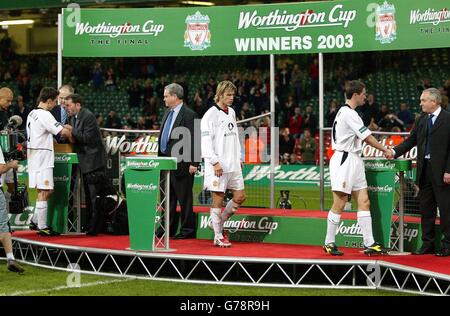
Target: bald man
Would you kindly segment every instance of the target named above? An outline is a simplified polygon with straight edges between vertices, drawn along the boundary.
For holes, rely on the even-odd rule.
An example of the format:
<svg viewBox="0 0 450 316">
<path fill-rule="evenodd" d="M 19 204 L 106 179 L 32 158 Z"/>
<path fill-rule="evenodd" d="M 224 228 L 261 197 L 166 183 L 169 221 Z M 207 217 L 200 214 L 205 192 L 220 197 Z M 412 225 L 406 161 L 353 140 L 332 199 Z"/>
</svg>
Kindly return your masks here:
<svg viewBox="0 0 450 316">
<path fill-rule="evenodd" d="M 58 90 L 59 93 L 58 98 L 58 105 L 54 107 L 51 111 L 52 115 L 54 116 L 57 121 L 64 125 L 68 123 L 68 115 L 66 107 L 66 98 L 74 93 L 74 88 L 70 85 L 62 85 Z"/>
<path fill-rule="evenodd" d="M 6 87 L 0 88 L 0 130 L 4 130 L 8 125 L 9 115 L 8 110 L 11 105 L 14 95 L 12 90 Z M 14 192 L 13 170 L 10 169 L 5 172 L 5 182 L 7 185 L 7 192 L 4 193 L 6 202 L 6 207 L 9 213 L 9 203 L 11 200 L 11 196 Z"/>
<path fill-rule="evenodd" d="M 11 235 L 8 224 L 9 220 L 7 208 L 7 201 L 5 201 L 4 191 L 0 190 L 0 240 L 3 245 L 7 258 L 7 267 L 9 271 L 20 273 L 24 272 L 23 268 L 18 265 L 14 258 L 12 246 Z M 8 88 L 0 88 L 0 114 L 2 126 L 1 130 L 5 128 L 8 122 L 7 111 L 13 99 L 13 92 Z M 16 160 L 5 162 L 2 151 L 0 149 L 0 175 L 18 168 L 18 161 Z M 6 116 L 6 123 L 3 121 Z M 2 184 L 0 177 L 0 185 Z"/>
<path fill-rule="evenodd" d="M 11 89 L 10 89 L 6 87 L 0 89 L 0 130 L 2 130 L 7 126 L 9 117 L 8 112 L 8 110 L 12 102 L 14 95 Z"/>
</svg>

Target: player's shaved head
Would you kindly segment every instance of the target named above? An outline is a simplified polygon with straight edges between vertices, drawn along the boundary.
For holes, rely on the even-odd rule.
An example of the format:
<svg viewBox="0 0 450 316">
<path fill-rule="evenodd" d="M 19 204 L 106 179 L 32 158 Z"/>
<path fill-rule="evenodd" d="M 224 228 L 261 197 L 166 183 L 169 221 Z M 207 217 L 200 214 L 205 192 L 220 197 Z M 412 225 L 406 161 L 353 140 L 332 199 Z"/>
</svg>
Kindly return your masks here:
<svg viewBox="0 0 450 316">
<path fill-rule="evenodd" d="M 6 87 L 4 87 L 0 89 L 0 98 L 7 98 L 11 97 L 11 98 L 13 97 L 13 93 L 12 90 Z"/>
<path fill-rule="evenodd" d="M 0 110 L 7 111 L 13 99 L 13 94 L 12 90 L 6 87 L 4 87 L 0 89 Z"/>
</svg>

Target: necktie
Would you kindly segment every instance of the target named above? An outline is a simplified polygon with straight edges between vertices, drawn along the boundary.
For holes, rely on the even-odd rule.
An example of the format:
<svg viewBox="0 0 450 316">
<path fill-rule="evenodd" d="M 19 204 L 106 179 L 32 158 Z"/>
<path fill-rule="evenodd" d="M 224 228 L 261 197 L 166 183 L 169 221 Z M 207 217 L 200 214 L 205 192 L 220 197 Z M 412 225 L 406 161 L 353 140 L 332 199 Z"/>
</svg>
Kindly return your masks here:
<svg viewBox="0 0 450 316">
<path fill-rule="evenodd" d="M 427 135 L 426 140 L 425 157 L 426 157 L 430 155 L 431 139 L 431 132 L 433 124 L 432 118 L 435 116 L 432 114 L 430 114 L 428 119 L 427 122 Z"/>
<path fill-rule="evenodd" d="M 172 110 L 171 110 L 166 120 L 163 131 L 161 141 L 161 151 L 162 153 L 166 153 L 168 141 L 169 141 L 169 137 L 170 129 L 172 121 L 174 111 Z"/>
<path fill-rule="evenodd" d="M 67 112 L 62 106 L 61 109 L 61 122 L 62 124 L 66 124 L 67 118 Z"/>
</svg>

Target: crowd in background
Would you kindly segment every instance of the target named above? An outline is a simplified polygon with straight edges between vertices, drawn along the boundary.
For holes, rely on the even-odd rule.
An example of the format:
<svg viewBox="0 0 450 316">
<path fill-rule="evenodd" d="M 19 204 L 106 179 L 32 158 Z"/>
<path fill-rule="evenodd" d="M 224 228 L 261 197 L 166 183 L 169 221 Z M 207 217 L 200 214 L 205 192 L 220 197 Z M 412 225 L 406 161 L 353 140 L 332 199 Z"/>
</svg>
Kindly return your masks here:
<svg viewBox="0 0 450 316">
<path fill-rule="evenodd" d="M 104 64 L 105 59 L 100 59 L 93 62 L 76 65 L 69 63 L 64 68 L 64 82 L 74 84 L 88 84 L 91 88 L 91 93 L 121 91 L 127 97 L 129 109 L 139 109 L 140 115 L 134 117 L 128 113 L 120 115 L 113 104 L 106 116 L 96 112 L 97 121 L 100 126 L 106 128 L 156 130 L 160 128 L 164 87 L 171 82 L 178 82 L 184 89 L 185 95 L 184 101 L 201 117 L 214 104 L 213 100 L 218 81 L 231 80 L 238 89 L 233 105 L 239 120 L 270 112 L 270 84 L 266 56 L 243 56 L 246 60 L 244 69 L 216 73 L 206 68 L 201 82 L 191 82 L 189 73 L 176 73 L 170 66 L 175 59 L 143 58 L 117 58 Z M 279 127 L 280 162 L 287 164 L 315 164 L 317 160 L 319 122 L 317 100 L 319 81 L 318 59 L 313 55 L 309 55 L 300 63 L 292 56 L 277 56 L 275 83 L 275 97 L 276 119 L 275 125 Z M 44 72 L 39 71 L 39 55 L 28 55 L 25 61 L 14 53 L 14 43 L 7 35 L 0 40 L 0 82 L 2 86 L 14 83 L 17 88 L 17 96 L 11 108 L 11 114 L 20 115 L 24 122 L 31 108 L 35 106 L 36 97 L 42 86 L 41 79 L 56 80 L 57 73 L 56 62 Z M 398 52 L 382 54 L 382 58 L 373 58 L 370 53 L 355 55 L 360 58 L 346 67 L 337 63 L 338 56 L 327 57 L 325 69 L 334 69 L 325 74 L 325 95 L 329 91 L 337 91 L 343 97 L 333 99 L 326 105 L 324 123 L 326 127 L 330 127 L 340 107 L 344 104 L 343 90 L 347 81 L 356 78 L 362 78 L 382 67 L 393 67 L 400 73 L 410 72 L 412 54 Z M 357 109 L 364 122 L 371 130 L 395 132 L 409 131 L 420 113 L 405 101 L 398 104 L 379 103 L 369 84 L 366 104 Z M 450 93 L 450 78 L 439 85 L 443 98 L 442 107 L 447 109 Z M 246 123 L 242 126 L 269 127 L 270 122 L 269 116 Z M 430 78 L 422 78 L 417 84 L 417 96 L 424 89 L 432 86 Z M 130 79 L 127 86 L 119 85 L 125 78 Z"/>
</svg>

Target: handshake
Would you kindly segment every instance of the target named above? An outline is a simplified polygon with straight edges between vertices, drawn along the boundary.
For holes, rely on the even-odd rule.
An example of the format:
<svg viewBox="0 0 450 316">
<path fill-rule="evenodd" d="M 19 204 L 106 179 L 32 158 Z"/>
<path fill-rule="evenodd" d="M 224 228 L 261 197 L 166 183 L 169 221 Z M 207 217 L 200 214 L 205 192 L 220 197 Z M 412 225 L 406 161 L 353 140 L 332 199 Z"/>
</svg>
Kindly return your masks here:
<svg viewBox="0 0 450 316">
<path fill-rule="evenodd" d="M 394 155 L 394 151 L 390 149 L 385 147 L 385 149 L 383 151 L 385 158 L 389 159 L 393 159 L 395 154 Z"/>
<path fill-rule="evenodd" d="M 67 124 L 66 124 L 61 132 L 61 136 L 62 136 L 66 139 L 70 141 L 70 143 L 74 143 L 75 142 L 72 134 L 72 126 Z"/>
</svg>

